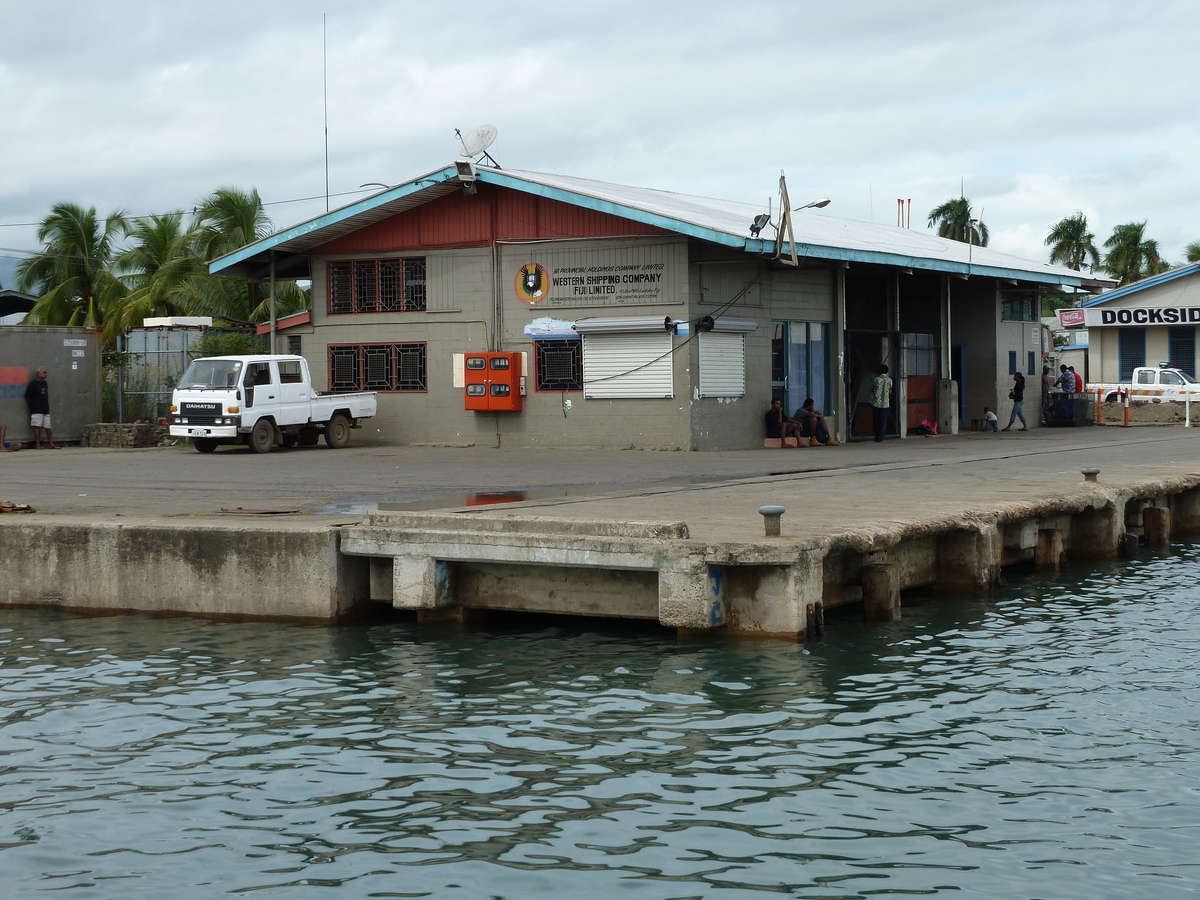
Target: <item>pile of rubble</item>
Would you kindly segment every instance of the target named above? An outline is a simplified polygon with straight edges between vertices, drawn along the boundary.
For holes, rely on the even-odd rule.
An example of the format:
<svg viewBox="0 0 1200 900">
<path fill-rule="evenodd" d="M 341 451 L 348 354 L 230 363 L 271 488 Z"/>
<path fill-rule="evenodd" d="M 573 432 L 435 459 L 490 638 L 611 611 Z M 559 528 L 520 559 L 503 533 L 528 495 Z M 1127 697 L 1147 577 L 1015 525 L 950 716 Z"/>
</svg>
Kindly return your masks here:
<svg viewBox="0 0 1200 900">
<path fill-rule="evenodd" d="M 115 423 L 100 423 L 85 426 L 80 446 L 96 448 L 142 448 L 159 446 L 169 434 L 166 427 L 148 423 L 119 424 Z"/>
</svg>

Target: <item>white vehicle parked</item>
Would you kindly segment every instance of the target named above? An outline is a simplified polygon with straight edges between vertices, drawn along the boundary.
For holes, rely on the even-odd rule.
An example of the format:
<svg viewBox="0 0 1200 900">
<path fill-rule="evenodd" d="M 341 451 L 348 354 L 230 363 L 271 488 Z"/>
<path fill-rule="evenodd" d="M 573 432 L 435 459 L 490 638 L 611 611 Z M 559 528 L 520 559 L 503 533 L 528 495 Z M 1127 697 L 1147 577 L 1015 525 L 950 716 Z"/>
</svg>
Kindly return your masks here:
<svg viewBox="0 0 1200 900">
<path fill-rule="evenodd" d="M 1178 369 L 1166 367 L 1136 367 L 1130 382 L 1118 384 L 1110 383 L 1089 383 L 1088 390 L 1101 392 L 1106 403 L 1122 399 L 1123 394 L 1127 392 L 1131 400 L 1156 402 L 1185 400 L 1200 401 L 1200 384 L 1193 377 Z"/>
<path fill-rule="evenodd" d="M 210 454 L 219 444 L 244 444 L 259 453 L 267 453 L 277 446 L 314 445 L 323 433 L 328 446 L 337 450 L 348 446 L 351 429 L 377 412 L 375 392 L 326 393 L 313 390 L 307 361 L 300 356 L 258 355 L 201 358 L 193 361 L 180 380 L 172 396 L 170 435 L 191 439 L 197 451 Z"/>
</svg>

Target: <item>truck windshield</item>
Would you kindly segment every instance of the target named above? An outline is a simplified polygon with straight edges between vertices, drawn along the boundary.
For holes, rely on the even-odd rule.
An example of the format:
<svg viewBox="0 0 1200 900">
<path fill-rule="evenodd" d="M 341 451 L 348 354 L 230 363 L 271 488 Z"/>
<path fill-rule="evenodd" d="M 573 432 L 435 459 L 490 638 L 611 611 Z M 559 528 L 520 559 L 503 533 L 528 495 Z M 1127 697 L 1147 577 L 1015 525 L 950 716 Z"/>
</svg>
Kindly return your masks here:
<svg viewBox="0 0 1200 900">
<path fill-rule="evenodd" d="M 237 360 L 223 359 L 201 359 L 193 361 L 180 380 L 179 387 L 185 389 L 223 389 L 232 388 L 238 385 L 242 362 Z"/>
<path fill-rule="evenodd" d="M 1197 383 L 1197 380 L 1185 372 L 1179 371 L 1178 373 L 1185 383 L 1193 384 Z"/>
</svg>

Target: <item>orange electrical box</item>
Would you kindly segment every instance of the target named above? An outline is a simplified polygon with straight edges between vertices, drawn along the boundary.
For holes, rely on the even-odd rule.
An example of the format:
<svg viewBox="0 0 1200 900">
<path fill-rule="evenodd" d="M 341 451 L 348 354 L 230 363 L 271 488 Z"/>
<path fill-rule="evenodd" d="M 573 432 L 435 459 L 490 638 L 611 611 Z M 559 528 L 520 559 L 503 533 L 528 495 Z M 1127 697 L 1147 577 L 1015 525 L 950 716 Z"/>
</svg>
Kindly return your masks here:
<svg viewBox="0 0 1200 900">
<path fill-rule="evenodd" d="M 507 352 L 499 353 L 466 353 L 464 363 L 465 385 L 465 409 L 484 411 L 518 411 L 522 409 L 522 357 L 520 353 Z"/>
</svg>

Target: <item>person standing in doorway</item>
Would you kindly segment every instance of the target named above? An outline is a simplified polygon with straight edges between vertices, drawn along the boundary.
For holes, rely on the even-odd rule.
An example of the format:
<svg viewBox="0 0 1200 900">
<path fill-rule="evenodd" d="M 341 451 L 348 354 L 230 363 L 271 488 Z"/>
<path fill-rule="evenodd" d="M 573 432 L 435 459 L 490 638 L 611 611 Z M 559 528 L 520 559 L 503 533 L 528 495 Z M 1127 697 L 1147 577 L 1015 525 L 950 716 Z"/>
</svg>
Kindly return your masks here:
<svg viewBox="0 0 1200 900">
<path fill-rule="evenodd" d="M 1019 419 L 1022 425 L 1021 431 L 1029 431 L 1023 412 L 1023 396 L 1025 385 L 1025 379 L 1022 373 L 1016 372 L 1014 376 L 1014 385 L 1009 394 L 1009 398 L 1013 400 L 1013 407 L 1008 425 L 1002 431 L 1010 430 L 1015 421 Z"/>
<path fill-rule="evenodd" d="M 889 368 L 886 364 L 879 366 L 878 375 L 873 379 L 871 395 L 872 399 L 872 410 L 874 437 L 875 442 L 883 442 L 884 436 L 887 431 L 893 383 L 888 374 Z"/>
<path fill-rule="evenodd" d="M 34 379 L 27 385 L 25 398 L 31 418 L 30 424 L 33 430 L 35 449 L 42 449 L 41 433 L 44 428 L 48 449 L 59 449 L 58 445 L 53 443 L 46 368 L 41 366 L 37 371 Z"/>
</svg>

